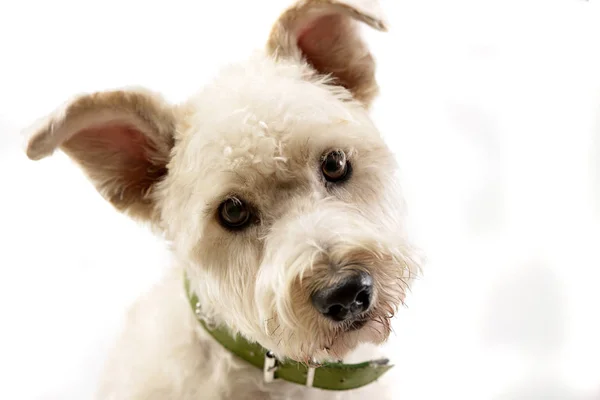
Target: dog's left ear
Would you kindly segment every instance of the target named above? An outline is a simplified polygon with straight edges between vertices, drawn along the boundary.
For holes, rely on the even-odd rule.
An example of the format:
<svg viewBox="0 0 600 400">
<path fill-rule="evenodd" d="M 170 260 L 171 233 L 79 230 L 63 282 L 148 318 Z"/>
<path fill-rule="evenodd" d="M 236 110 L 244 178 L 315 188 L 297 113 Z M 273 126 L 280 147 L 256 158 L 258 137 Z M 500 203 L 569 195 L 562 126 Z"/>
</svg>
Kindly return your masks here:
<svg viewBox="0 0 600 400">
<path fill-rule="evenodd" d="M 283 57 L 301 62 L 305 61 L 319 74 L 333 76 L 335 84 L 342 86 L 349 90 L 354 98 L 368 107 L 379 90 L 375 77 L 375 61 L 359 33 L 359 22 L 364 23 L 380 31 L 386 31 L 387 29 L 377 0 L 301 0 L 285 11 L 273 27 L 267 45 L 268 52 L 276 58 Z"/>
</svg>

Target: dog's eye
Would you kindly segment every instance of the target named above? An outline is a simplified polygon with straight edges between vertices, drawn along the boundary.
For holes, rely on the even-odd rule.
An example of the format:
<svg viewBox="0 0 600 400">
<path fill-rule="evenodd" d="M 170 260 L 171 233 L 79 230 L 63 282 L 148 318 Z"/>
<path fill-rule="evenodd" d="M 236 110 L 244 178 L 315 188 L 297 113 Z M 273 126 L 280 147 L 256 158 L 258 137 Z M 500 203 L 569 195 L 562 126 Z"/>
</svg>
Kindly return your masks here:
<svg viewBox="0 0 600 400">
<path fill-rule="evenodd" d="M 323 159 L 321 167 L 323 175 L 327 181 L 332 182 L 337 182 L 342 181 L 347 179 L 349 175 L 350 165 L 347 160 L 346 155 L 343 151 L 339 150 L 335 150 L 326 154 Z"/>
<path fill-rule="evenodd" d="M 229 228 L 238 229 L 244 227 L 250 220 L 251 213 L 245 203 L 235 197 L 231 197 L 223 202 L 220 206 L 219 209 L 220 220 L 222 224 Z"/>
</svg>

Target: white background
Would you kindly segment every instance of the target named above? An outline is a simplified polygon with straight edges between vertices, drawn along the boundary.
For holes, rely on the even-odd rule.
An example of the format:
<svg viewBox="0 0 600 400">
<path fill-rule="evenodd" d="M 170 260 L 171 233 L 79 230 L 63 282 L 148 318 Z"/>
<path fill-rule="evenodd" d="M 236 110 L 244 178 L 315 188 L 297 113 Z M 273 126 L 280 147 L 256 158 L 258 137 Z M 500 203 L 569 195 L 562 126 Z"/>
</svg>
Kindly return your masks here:
<svg viewBox="0 0 600 400">
<path fill-rule="evenodd" d="M 416 238 L 430 260 L 400 315 L 388 352 L 395 362 L 397 399 L 497 399 L 600 399 L 600 8 L 597 0 L 475 0 L 389 0 L 383 3 L 392 29 L 387 34 L 366 32 L 378 62 L 382 93 L 374 109 L 374 118 L 398 156 Z M 159 276 L 170 260 L 162 242 L 111 209 L 63 154 L 36 163 L 26 160 L 19 131 L 75 93 L 139 84 L 164 93 L 172 101 L 182 100 L 210 79 L 221 64 L 241 59 L 262 45 L 282 3 L 275 1 L 55 1 L 1 0 L 0 11 L 0 399 L 88 399 L 103 358 L 128 305 Z"/>
</svg>

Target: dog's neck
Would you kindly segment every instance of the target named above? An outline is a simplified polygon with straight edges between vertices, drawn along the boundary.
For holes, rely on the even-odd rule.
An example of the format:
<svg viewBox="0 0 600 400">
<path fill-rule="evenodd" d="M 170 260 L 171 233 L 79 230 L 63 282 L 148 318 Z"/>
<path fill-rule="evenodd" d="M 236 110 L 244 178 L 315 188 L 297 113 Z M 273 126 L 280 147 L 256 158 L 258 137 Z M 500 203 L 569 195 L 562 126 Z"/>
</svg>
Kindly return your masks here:
<svg viewBox="0 0 600 400">
<path fill-rule="evenodd" d="M 374 382 L 392 367 L 385 358 L 356 364 L 332 363 L 327 363 L 317 366 L 311 366 L 291 360 L 281 361 L 277 360 L 271 352 L 257 343 L 251 342 L 239 335 L 233 336 L 226 327 L 209 327 L 199 314 L 200 306 L 198 298 L 191 289 L 188 277 L 184 275 L 184 282 L 185 291 L 189 302 L 199 322 L 208 333 L 227 350 L 259 369 L 263 371 L 265 382 L 270 382 L 275 379 L 280 379 L 294 383 L 322 389 L 339 391 L 359 388 Z"/>
</svg>

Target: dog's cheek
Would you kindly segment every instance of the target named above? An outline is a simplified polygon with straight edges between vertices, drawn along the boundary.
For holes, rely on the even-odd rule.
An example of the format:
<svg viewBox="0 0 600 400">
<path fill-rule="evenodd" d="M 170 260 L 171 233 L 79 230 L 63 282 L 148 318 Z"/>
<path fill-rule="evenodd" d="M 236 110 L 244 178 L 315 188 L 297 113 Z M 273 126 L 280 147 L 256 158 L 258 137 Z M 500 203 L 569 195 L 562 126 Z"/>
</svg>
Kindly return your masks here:
<svg viewBox="0 0 600 400">
<path fill-rule="evenodd" d="M 279 325 L 278 319 L 274 312 L 276 302 L 275 293 L 272 282 L 269 278 L 269 274 L 264 272 L 263 268 L 260 268 L 256 278 L 256 282 L 252 299 L 257 309 L 257 313 L 259 321 L 264 321 L 263 327 L 265 334 L 270 335 L 275 331 Z"/>
<path fill-rule="evenodd" d="M 256 330 L 258 318 L 255 298 L 256 280 L 262 254 L 261 243 L 250 234 L 230 232 L 226 231 L 215 222 L 206 223 L 199 238 L 195 243 L 174 241 L 174 249 L 179 257 L 187 266 L 188 274 L 197 277 L 198 284 L 203 286 L 203 295 L 207 297 L 207 301 L 223 311 L 224 319 L 239 319 L 239 325 L 247 327 L 252 326 L 252 330 Z"/>
</svg>

